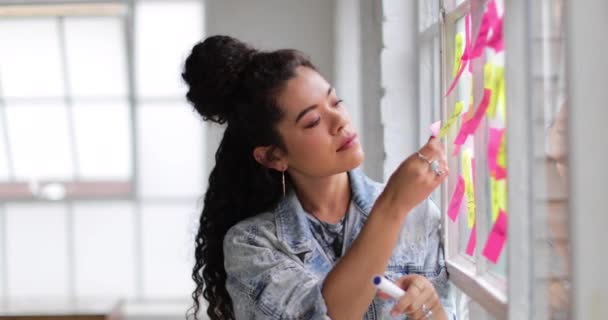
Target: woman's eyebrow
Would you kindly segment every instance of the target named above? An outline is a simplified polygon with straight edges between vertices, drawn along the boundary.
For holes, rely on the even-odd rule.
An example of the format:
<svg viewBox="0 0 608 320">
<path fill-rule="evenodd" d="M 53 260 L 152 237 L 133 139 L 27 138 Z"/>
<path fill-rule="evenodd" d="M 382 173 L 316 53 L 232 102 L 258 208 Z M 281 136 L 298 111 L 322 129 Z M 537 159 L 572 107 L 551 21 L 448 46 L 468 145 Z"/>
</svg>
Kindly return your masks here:
<svg viewBox="0 0 608 320">
<path fill-rule="evenodd" d="M 296 118 L 295 123 L 297 124 L 300 119 L 308 112 L 311 110 L 315 109 L 317 106 L 316 104 L 308 107 L 301 111 Z M 327 92 L 327 96 L 329 96 L 333 90 L 334 88 L 331 86 L 330 86 Z"/>
</svg>

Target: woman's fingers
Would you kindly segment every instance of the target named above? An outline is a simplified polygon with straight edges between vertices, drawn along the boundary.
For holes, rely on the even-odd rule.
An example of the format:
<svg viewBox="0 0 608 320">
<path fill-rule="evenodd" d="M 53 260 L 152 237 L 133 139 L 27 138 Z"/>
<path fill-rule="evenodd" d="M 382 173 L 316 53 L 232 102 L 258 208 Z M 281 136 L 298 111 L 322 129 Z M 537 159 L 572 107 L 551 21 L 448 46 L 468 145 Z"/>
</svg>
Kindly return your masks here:
<svg viewBox="0 0 608 320">
<path fill-rule="evenodd" d="M 397 302 L 391 311 L 392 315 L 402 314 L 404 313 L 413 319 L 425 319 L 429 311 L 433 312 L 439 304 L 439 300 L 433 285 L 424 277 L 417 275 L 409 275 L 399 279 L 396 283 L 407 291 L 407 294 Z"/>
</svg>

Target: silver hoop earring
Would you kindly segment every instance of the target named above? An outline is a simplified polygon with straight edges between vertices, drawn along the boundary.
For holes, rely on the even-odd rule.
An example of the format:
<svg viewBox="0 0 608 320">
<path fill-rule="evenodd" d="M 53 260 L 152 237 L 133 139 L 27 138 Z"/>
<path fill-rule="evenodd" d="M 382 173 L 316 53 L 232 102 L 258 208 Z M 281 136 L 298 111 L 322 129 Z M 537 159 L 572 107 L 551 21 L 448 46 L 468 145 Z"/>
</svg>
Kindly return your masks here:
<svg viewBox="0 0 608 320">
<path fill-rule="evenodd" d="M 284 171 L 282 171 L 282 184 L 283 198 L 284 198 L 286 194 L 285 177 Z"/>
</svg>

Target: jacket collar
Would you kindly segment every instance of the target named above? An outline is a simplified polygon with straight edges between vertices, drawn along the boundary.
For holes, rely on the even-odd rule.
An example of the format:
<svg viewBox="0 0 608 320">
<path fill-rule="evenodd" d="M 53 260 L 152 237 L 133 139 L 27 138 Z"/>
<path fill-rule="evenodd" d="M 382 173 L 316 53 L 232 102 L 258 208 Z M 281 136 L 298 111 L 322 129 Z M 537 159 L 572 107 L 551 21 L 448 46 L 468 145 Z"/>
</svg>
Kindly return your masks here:
<svg viewBox="0 0 608 320">
<path fill-rule="evenodd" d="M 296 254 L 306 252 L 312 250 L 312 233 L 309 227 L 305 212 L 292 188 L 285 197 L 279 204 L 275 210 L 275 220 L 278 239 L 284 243 L 286 247 Z M 378 185 L 365 176 L 361 169 L 358 168 L 348 172 L 352 195 L 352 200 L 364 216 L 368 217 L 379 190 Z"/>
</svg>

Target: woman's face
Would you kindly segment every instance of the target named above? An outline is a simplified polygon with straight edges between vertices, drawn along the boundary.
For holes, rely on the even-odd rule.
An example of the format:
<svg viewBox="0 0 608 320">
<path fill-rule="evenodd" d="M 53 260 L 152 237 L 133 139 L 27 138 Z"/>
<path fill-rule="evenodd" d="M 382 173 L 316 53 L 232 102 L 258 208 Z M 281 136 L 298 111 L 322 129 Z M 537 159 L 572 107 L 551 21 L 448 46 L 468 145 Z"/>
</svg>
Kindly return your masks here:
<svg viewBox="0 0 608 320">
<path fill-rule="evenodd" d="M 359 166 L 363 160 L 363 152 L 357 135 L 352 125 L 344 105 L 334 89 L 318 72 L 306 67 L 297 67 L 296 76 L 288 81 L 284 89 L 278 97 L 278 103 L 284 113 L 284 118 L 278 123 L 278 130 L 282 137 L 287 150 L 286 158 L 289 172 L 315 177 L 322 177 L 347 171 Z"/>
</svg>

